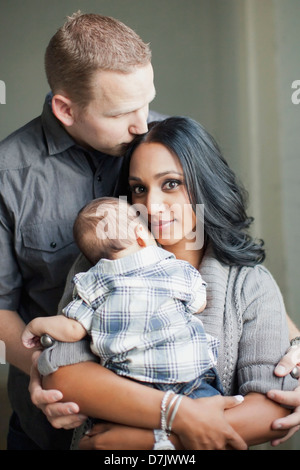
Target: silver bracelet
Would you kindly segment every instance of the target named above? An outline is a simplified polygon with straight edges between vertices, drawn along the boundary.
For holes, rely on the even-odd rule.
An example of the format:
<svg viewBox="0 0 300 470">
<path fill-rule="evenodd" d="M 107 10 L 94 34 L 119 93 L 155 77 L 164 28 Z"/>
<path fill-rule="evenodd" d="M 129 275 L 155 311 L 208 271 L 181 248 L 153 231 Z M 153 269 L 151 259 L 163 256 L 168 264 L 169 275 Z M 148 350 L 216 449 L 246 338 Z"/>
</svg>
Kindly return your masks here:
<svg viewBox="0 0 300 470">
<path fill-rule="evenodd" d="M 174 404 L 175 404 L 179 397 L 179 395 L 175 394 L 174 395 L 174 396 L 171 400 L 166 411 L 166 423 L 168 420 L 168 416 L 169 418 L 170 411 L 172 408 Z M 168 429 L 168 426 L 167 427 Z"/>
<path fill-rule="evenodd" d="M 161 405 L 161 428 L 165 433 L 167 430 L 167 425 L 166 410 L 167 402 L 170 396 L 170 395 L 174 394 L 174 392 L 170 390 L 166 392 L 162 400 Z"/>
<path fill-rule="evenodd" d="M 176 395 L 177 398 L 176 399 L 172 413 L 169 421 L 167 427 L 167 431 L 170 433 L 172 431 L 172 427 L 174 419 L 178 410 L 180 403 L 183 397 L 183 395 Z"/>
<path fill-rule="evenodd" d="M 172 429 L 172 425 L 182 399 L 184 395 L 176 395 L 173 391 L 169 390 L 165 394 L 162 400 L 161 405 L 161 430 L 154 430 L 154 436 L 155 442 L 153 450 L 175 450 L 175 448 L 171 441 L 169 440 L 169 436 Z M 169 396 L 173 394 L 174 396 L 168 405 Z M 168 420 L 170 412 L 172 416 Z"/>
</svg>

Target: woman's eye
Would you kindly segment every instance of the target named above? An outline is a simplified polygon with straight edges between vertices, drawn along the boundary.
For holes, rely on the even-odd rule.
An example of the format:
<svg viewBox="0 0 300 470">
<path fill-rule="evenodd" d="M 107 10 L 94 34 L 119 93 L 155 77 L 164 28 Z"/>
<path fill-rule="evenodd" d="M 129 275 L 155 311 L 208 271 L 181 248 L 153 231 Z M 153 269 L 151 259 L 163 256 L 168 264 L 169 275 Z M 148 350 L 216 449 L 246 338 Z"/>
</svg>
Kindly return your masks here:
<svg viewBox="0 0 300 470">
<path fill-rule="evenodd" d="M 167 181 L 164 185 L 164 189 L 170 190 L 175 189 L 181 184 L 181 182 L 176 180 L 169 180 L 171 181 Z"/>
<path fill-rule="evenodd" d="M 143 194 L 141 193 L 145 192 L 145 188 L 143 186 L 137 185 L 136 186 L 132 186 L 130 187 L 130 191 L 134 194 Z"/>
</svg>

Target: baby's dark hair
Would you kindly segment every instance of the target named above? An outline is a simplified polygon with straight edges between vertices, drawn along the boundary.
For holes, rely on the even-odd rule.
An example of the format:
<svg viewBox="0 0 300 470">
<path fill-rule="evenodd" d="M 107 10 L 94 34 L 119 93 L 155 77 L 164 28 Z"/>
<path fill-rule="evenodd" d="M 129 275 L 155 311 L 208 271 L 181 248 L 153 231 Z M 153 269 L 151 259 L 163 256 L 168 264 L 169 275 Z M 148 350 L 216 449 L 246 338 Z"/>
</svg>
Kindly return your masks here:
<svg viewBox="0 0 300 470">
<path fill-rule="evenodd" d="M 80 250 L 84 255 L 92 264 L 96 264 L 101 258 L 113 259 L 117 253 L 131 245 L 136 241 L 134 230 L 139 223 L 143 223 L 136 210 L 126 202 L 128 201 L 121 198 L 104 197 L 93 200 L 83 208 L 79 212 L 74 224 L 73 233 L 75 241 Z"/>
</svg>

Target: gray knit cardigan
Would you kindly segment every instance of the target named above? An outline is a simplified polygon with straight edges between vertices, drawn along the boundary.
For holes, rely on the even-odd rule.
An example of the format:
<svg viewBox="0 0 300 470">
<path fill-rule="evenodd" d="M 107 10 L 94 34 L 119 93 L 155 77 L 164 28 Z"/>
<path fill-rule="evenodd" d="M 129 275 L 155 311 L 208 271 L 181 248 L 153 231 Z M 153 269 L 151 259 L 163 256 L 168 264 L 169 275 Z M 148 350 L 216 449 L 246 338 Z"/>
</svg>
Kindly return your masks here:
<svg viewBox="0 0 300 470">
<path fill-rule="evenodd" d="M 282 296 L 276 283 L 270 273 L 264 266 L 258 265 L 254 267 L 230 267 L 219 262 L 214 255 L 213 250 L 207 249 L 200 266 L 200 272 L 207 285 L 207 306 L 204 312 L 200 314 L 206 331 L 220 340 L 220 346 L 217 367 L 226 395 L 239 394 L 245 395 L 250 392 L 266 393 L 270 389 L 280 389 L 293 390 L 297 385 L 297 381 L 289 376 L 285 378 L 279 378 L 274 375 L 274 367 L 287 350 L 289 343 L 285 309 Z M 46 375 L 55 371 L 60 366 L 90 360 L 97 361 L 96 357 L 90 352 L 89 341 L 84 340 L 77 343 L 55 343 L 54 347 L 48 349 L 40 356 L 39 369 L 41 374 Z M 59 307 L 59 312 L 70 300 L 72 295 L 71 280 L 75 273 L 87 270 L 90 266 L 84 257 L 80 255 L 70 272 L 66 290 Z"/>
</svg>

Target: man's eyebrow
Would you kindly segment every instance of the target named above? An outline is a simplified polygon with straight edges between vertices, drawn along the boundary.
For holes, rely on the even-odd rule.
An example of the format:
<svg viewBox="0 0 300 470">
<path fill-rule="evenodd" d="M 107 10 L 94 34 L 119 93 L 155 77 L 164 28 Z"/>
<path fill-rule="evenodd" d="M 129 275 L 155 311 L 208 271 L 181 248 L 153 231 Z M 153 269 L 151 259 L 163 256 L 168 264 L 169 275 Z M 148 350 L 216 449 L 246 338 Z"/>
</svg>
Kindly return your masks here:
<svg viewBox="0 0 300 470">
<path fill-rule="evenodd" d="M 137 111 L 139 109 L 140 109 L 145 106 L 145 105 L 138 108 L 132 107 L 109 111 L 106 114 L 107 117 L 111 117 L 116 116 L 129 114 L 129 113 Z M 155 99 L 156 95 L 156 91 L 154 88 L 154 94 L 153 92 L 151 99 L 145 104 L 149 104 Z"/>
</svg>

